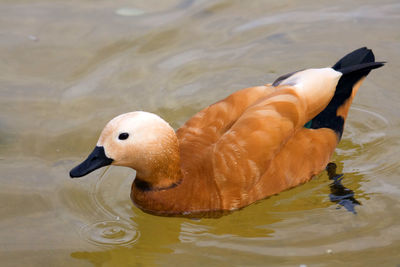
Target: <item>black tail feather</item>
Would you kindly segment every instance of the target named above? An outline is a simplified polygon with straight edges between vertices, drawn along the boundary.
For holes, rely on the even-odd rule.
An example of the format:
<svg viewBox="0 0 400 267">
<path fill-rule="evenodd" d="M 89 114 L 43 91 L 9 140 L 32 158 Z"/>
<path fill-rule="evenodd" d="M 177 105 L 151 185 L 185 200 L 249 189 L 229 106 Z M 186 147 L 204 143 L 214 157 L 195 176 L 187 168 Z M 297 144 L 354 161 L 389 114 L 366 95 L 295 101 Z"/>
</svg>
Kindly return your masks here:
<svg viewBox="0 0 400 267">
<path fill-rule="evenodd" d="M 362 47 L 348 54 L 339 60 L 332 68 L 338 71 L 343 68 L 344 68 L 364 63 L 373 62 L 375 62 L 375 57 L 372 51 L 372 50 L 369 49 L 365 47 Z"/>
<path fill-rule="evenodd" d="M 345 75 L 350 73 L 359 72 L 363 72 L 368 71 L 368 72 L 373 69 L 379 68 L 383 66 L 385 62 L 367 62 L 369 63 L 364 63 L 356 65 L 346 67 L 338 69 L 336 70 L 344 74 Z"/>
<path fill-rule="evenodd" d="M 356 83 L 364 77 L 366 77 L 372 69 L 378 68 L 384 65 L 384 62 L 375 62 L 375 57 L 372 50 L 363 47 L 352 52 L 340 59 L 332 68 L 343 73 L 337 85 L 335 93 L 332 99 L 326 108 L 322 112 L 312 119 L 310 128 L 314 129 L 323 128 L 329 128 L 335 131 L 340 139 L 343 132 L 344 122 L 344 118 L 340 116 L 337 116 L 337 109 L 345 103 L 345 101 L 351 97 L 353 88 Z"/>
</svg>

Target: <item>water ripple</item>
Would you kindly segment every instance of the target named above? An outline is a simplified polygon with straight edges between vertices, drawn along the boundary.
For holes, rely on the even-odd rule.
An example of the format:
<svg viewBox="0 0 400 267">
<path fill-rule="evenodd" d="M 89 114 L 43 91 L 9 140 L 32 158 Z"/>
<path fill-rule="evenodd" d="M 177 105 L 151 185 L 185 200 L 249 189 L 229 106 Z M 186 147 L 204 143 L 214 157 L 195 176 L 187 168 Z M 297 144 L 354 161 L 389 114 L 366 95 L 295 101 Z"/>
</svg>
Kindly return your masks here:
<svg viewBox="0 0 400 267">
<path fill-rule="evenodd" d="M 135 229 L 132 225 L 123 222 L 115 221 L 102 221 L 91 224 L 82 227 L 80 232 L 83 237 L 88 241 L 97 245 L 105 246 L 122 245 L 126 246 L 134 244 L 138 240 L 140 236 L 140 232 Z"/>
<path fill-rule="evenodd" d="M 120 191 L 126 191 L 131 187 L 126 184 L 131 182 L 130 179 L 126 179 L 127 175 L 119 175 L 115 178 L 109 170 L 112 168 L 108 168 L 103 172 L 92 190 L 92 200 L 97 211 L 100 211 L 100 214 L 108 219 L 88 224 L 81 228 L 81 236 L 91 243 L 102 246 L 113 246 L 117 245 L 128 246 L 137 242 L 140 237 L 140 231 L 137 230 L 137 226 L 130 218 L 131 209 L 123 210 L 119 208 L 124 208 L 126 203 L 130 208 L 129 193 L 125 192 L 121 193 Z M 120 199 L 116 196 L 121 196 L 121 199 Z M 121 180 L 125 178 L 125 182 Z"/>
</svg>

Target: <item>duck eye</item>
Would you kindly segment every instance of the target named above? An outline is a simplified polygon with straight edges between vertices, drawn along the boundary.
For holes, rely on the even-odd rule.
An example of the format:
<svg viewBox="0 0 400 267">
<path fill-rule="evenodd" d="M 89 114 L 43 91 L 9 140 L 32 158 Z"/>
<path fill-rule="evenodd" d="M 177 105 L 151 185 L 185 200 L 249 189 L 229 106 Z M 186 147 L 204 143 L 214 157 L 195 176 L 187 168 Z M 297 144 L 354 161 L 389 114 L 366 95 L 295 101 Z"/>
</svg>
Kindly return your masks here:
<svg viewBox="0 0 400 267">
<path fill-rule="evenodd" d="M 118 139 L 121 140 L 126 140 L 129 136 L 129 134 L 127 133 L 121 133 L 120 135 L 119 133 Z"/>
</svg>

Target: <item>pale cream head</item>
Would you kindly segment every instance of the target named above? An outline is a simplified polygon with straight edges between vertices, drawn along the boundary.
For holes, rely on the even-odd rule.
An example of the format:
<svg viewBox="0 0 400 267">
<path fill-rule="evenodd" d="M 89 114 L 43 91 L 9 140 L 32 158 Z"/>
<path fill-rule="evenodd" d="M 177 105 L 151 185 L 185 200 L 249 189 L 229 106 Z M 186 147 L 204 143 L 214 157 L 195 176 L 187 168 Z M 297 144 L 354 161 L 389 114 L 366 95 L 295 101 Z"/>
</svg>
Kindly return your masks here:
<svg viewBox="0 0 400 267">
<path fill-rule="evenodd" d="M 97 146 L 103 146 L 107 157 L 113 159 L 112 165 L 131 167 L 136 170 L 138 175 L 143 178 L 153 175 L 154 171 L 160 171 L 158 168 L 172 157 L 176 157 L 179 152 L 178 141 L 174 130 L 168 123 L 158 116 L 147 112 L 137 111 L 120 115 L 111 120 L 105 127 L 102 132 L 98 141 Z M 121 133 L 124 137 L 121 141 Z"/>
</svg>

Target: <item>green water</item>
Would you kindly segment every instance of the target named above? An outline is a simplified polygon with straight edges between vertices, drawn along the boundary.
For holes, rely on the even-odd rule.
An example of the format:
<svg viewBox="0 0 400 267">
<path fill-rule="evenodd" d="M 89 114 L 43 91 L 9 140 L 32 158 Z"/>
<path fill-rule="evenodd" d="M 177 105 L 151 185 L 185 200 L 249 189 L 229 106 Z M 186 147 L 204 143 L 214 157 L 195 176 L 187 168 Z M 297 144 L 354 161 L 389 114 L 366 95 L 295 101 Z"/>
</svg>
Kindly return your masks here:
<svg viewBox="0 0 400 267">
<path fill-rule="evenodd" d="M 0 266 L 301 266 L 398 266 L 400 262 L 400 113 L 398 106 L 400 99 L 399 81 L 400 67 L 400 4 L 397 0 L 377 1 L 289 1 L 140 1 L 20 1 L 2 0 L 0 6 Z M 130 185 L 136 174 L 129 169 L 113 167 L 97 171 L 81 179 L 69 179 L 68 172 L 92 150 L 105 123 L 118 114 L 135 110 L 145 110 L 159 114 L 177 128 L 197 111 L 239 89 L 273 81 L 281 74 L 305 68 L 330 66 L 346 53 L 363 46 L 373 48 L 378 60 L 389 61 L 386 66 L 371 73 L 359 91 L 349 115 L 343 138 L 332 160 L 344 176 L 342 184 L 354 192 L 354 197 L 361 205 L 355 205 L 356 215 L 329 200 L 331 182 L 325 171 L 308 183 L 218 219 L 163 218 L 146 214 L 134 207 L 129 198 Z"/>
</svg>

